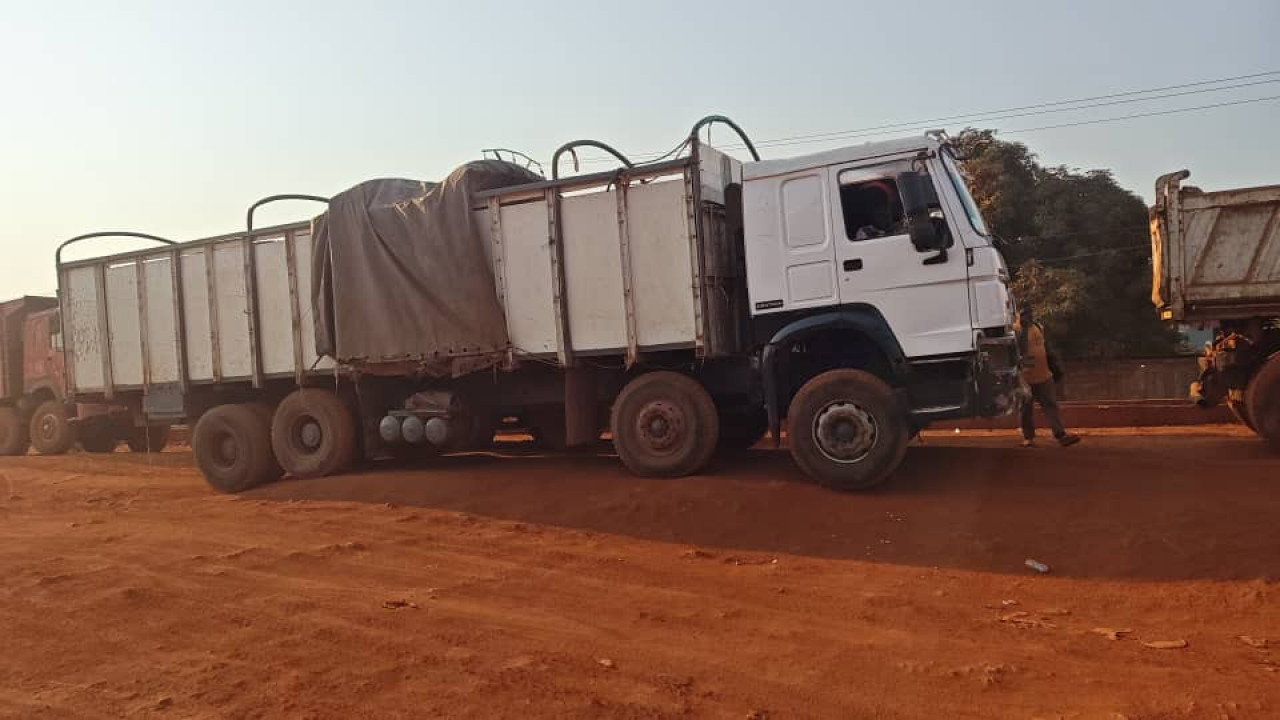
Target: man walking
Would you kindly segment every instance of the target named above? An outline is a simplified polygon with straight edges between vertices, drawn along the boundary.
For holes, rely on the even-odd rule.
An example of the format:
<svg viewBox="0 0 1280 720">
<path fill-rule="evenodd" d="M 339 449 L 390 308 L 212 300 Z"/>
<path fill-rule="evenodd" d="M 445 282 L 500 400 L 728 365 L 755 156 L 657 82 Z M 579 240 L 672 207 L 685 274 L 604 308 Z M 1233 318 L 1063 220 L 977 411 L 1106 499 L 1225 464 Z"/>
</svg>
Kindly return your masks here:
<svg viewBox="0 0 1280 720">
<path fill-rule="evenodd" d="M 1049 351 L 1042 326 L 1035 322 L 1034 315 L 1030 307 L 1024 307 L 1020 310 L 1018 332 L 1019 346 L 1023 356 L 1022 380 L 1028 385 L 1031 395 L 1025 400 L 1021 410 L 1022 447 L 1034 447 L 1036 431 L 1034 421 L 1033 404 L 1038 402 L 1051 428 L 1054 437 L 1061 446 L 1066 447 L 1080 442 L 1081 438 L 1065 431 L 1057 402 L 1055 385 L 1063 376 L 1056 357 Z"/>
</svg>

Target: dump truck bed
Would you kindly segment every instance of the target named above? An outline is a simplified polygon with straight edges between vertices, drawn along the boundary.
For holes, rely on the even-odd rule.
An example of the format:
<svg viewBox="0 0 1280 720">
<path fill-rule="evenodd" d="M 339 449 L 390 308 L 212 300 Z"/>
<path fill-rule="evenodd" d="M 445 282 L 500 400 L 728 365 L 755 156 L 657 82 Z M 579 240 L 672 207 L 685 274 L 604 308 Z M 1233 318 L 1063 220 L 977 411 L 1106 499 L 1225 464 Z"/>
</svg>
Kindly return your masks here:
<svg viewBox="0 0 1280 720">
<path fill-rule="evenodd" d="M 1190 175 L 1186 170 L 1160 177 L 1156 185 L 1156 205 L 1150 210 L 1153 266 L 1153 301 L 1165 319 L 1188 322 L 1255 317 L 1280 316 L 1280 185 L 1206 192 L 1179 184 Z"/>
</svg>

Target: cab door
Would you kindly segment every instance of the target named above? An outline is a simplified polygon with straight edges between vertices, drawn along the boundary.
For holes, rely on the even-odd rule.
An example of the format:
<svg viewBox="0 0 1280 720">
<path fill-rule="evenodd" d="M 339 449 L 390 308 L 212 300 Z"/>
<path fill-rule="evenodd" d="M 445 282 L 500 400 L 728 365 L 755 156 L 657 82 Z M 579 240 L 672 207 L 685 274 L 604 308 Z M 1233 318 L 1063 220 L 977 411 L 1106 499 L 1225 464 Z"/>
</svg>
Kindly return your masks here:
<svg viewBox="0 0 1280 720">
<path fill-rule="evenodd" d="M 968 290 L 967 254 L 961 243 L 954 241 L 945 253 L 916 251 L 907 233 L 896 175 L 912 169 L 910 159 L 873 165 L 854 164 L 830 168 L 828 179 L 830 218 L 840 303 L 872 306 L 884 316 L 908 358 L 970 351 L 973 347 Z"/>
</svg>

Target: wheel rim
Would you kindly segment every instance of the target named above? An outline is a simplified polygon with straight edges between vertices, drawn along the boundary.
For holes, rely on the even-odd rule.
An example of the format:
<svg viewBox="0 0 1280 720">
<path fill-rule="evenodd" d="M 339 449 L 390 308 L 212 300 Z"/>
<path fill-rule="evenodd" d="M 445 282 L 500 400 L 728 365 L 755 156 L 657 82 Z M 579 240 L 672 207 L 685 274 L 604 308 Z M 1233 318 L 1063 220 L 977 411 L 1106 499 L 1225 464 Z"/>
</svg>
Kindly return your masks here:
<svg viewBox="0 0 1280 720">
<path fill-rule="evenodd" d="M 687 424 L 684 412 L 677 405 L 664 401 L 653 401 L 643 406 L 637 416 L 636 427 L 643 446 L 649 452 L 657 454 L 669 454 L 678 448 L 685 436 Z"/>
<path fill-rule="evenodd" d="M 38 426 L 38 433 L 42 440 L 51 440 L 57 433 L 58 422 L 57 418 L 50 414 L 46 414 L 41 416 Z"/>
<path fill-rule="evenodd" d="M 232 433 L 222 433 L 214 439 L 212 446 L 214 451 L 212 458 L 216 466 L 222 469 L 230 468 L 236 464 L 240 456 L 240 447 Z"/>
<path fill-rule="evenodd" d="M 826 405 L 816 414 L 813 425 L 813 439 L 820 452 L 829 460 L 843 464 L 853 464 L 864 460 L 875 447 L 878 441 L 878 424 L 871 414 L 857 404 L 846 401 L 834 401 Z"/>
<path fill-rule="evenodd" d="M 305 454 L 314 454 L 320 450 L 324 443 L 324 432 L 318 421 L 313 416 L 301 416 L 294 422 L 291 433 L 295 448 Z"/>
</svg>

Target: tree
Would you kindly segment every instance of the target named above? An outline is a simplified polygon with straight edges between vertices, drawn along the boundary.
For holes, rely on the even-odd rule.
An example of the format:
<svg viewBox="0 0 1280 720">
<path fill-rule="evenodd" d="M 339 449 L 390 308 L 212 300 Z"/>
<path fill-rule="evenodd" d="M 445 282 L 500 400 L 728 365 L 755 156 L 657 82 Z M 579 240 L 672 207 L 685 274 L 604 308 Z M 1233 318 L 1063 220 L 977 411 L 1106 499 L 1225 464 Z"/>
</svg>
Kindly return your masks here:
<svg viewBox="0 0 1280 720">
<path fill-rule="evenodd" d="M 996 139 L 994 131 L 967 129 L 955 140 L 970 187 L 1012 270 L 1015 297 L 1036 309 L 1059 352 L 1070 358 L 1099 358 L 1164 355 L 1179 350 L 1182 335 L 1159 320 L 1149 300 L 1151 277 L 1146 207 L 1141 198 L 1119 186 L 1109 170 L 1080 171 L 1063 166 L 1043 167 L 1025 144 Z"/>
</svg>

